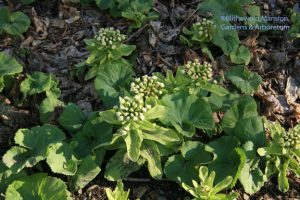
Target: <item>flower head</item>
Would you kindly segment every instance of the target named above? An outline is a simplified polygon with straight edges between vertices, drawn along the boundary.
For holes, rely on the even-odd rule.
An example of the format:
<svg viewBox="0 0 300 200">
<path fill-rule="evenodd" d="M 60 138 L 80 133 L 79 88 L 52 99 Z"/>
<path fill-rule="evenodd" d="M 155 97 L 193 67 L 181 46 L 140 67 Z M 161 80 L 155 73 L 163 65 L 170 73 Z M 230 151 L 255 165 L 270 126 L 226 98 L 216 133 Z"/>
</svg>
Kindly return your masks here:
<svg viewBox="0 0 300 200">
<path fill-rule="evenodd" d="M 133 97 L 128 97 L 128 96 L 119 98 L 120 105 L 116 109 L 116 115 L 119 121 L 120 121 L 123 123 L 125 123 L 132 120 L 132 121 L 145 120 L 144 113 L 148 111 L 151 107 L 150 105 L 145 105 L 143 98 L 141 95 L 137 95 Z"/>
<path fill-rule="evenodd" d="M 137 95 L 141 95 L 144 98 L 153 97 L 158 98 L 162 93 L 162 89 L 164 88 L 164 84 L 158 81 L 158 77 L 156 76 L 151 76 L 145 75 L 140 78 L 136 78 L 131 84 L 131 89 L 130 87 L 131 92 Z"/>
<path fill-rule="evenodd" d="M 206 82 L 212 79 L 212 71 L 211 64 L 204 62 L 202 65 L 197 58 L 193 61 L 188 61 L 188 63 L 184 66 L 185 70 L 185 73 L 193 80 L 199 82 Z"/>
<path fill-rule="evenodd" d="M 298 131 L 294 129 L 291 129 L 287 132 L 283 133 L 284 146 L 289 148 L 293 147 L 291 148 L 298 148 L 300 144 L 300 135 Z"/>
<path fill-rule="evenodd" d="M 95 34 L 95 39 L 101 44 L 99 45 L 106 46 L 111 47 L 111 48 L 115 47 L 115 44 L 120 43 L 126 38 L 125 35 L 121 34 L 119 30 L 115 30 L 114 28 L 110 27 L 108 28 L 100 28 L 100 29 L 96 35 Z"/>
<path fill-rule="evenodd" d="M 213 31 L 215 27 L 215 25 L 212 20 L 208 20 L 204 18 L 201 22 L 198 22 L 194 24 L 193 25 L 194 32 L 198 35 L 197 39 L 201 42 L 203 41 L 207 41 L 208 42 L 212 40 Z"/>
</svg>

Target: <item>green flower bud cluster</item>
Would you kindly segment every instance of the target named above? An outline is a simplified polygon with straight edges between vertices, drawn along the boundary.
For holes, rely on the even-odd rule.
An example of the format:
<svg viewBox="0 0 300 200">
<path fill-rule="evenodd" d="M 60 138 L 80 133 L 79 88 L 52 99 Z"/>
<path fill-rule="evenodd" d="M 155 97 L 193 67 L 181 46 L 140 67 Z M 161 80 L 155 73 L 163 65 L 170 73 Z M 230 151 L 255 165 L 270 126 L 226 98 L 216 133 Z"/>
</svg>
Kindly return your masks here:
<svg viewBox="0 0 300 200">
<path fill-rule="evenodd" d="M 202 65 L 197 58 L 193 61 L 188 61 L 188 63 L 184 66 L 185 70 L 185 72 L 189 77 L 195 81 L 207 82 L 208 81 L 212 79 L 212 68 L 210 63 L 204 62 Z"/>
<path fill-rule="evenodd" d="M 215 29 L 215 25 L 212 20 L 208 20 L 204 18 L 201 22 L 196 22 L 193 26 L 194 31 L 198 34 L 201 41 L 211 41 L 212 39 L 213 33 L 214 27 Z"/>
<path fill-rule="evenodd" d="M 145 119 L 144 114 L 146 112 L 150 109 L 151 109 L 151 106 L 150 105 L 146 105 L 145 106 L 143 97 L 141 95 L 137 95 L 132 98 L 127 96 L 123 98 L 124 97 L 120 97 L 119 100 L 120 104 L 119 107 L 115 108 L 117 110 L 116 115 L 119 121 L 120 121 L 123 123 L 125 123 L 131 120 L 136 121 Z"/>
<path fill-rule="evenodd" d="M 144 98 L 153 97 L 158 98 L 162 93 L 162 89 L 164 88 L 164 84 L 158 81 L 158 77 L 154 75 L 155 76 L 151 76 L 145 75 L 140 78 L 136 78 L 131 84 L 131 88 L 130 89 L 132 93 L 140 95 Z"/>
<path fill-rule="evenodd" d="M 294 129 L 290 129 L 288 132 L 284 132 L 282 136 L 283 136 L 284 144 L 285 147 L 289 147 L 298 148 L 300 144 L 300 135 L 298 131 Z"/>
<path fill-rule="evenodd" d="M 118 131 L 121 135 L 127 135 L 130 130 L 130 126 L 128 125 L 124 125 L 126 126 L 122 126 Z"/>
<path fill-rule="evenodd" d="M 115 30 L 114 28 L 111 27 L 107 28 L 100 28 L 100 29 L 96 35 L 95 34 L 95 39 L 101 44 L 99 45 L 111 47 L 113 49 L 115 49 L 117 43 L 120 43 L 125 40 L 126 36 L 122 34 L 121 34 L 119 30 Z"/>
</svg>

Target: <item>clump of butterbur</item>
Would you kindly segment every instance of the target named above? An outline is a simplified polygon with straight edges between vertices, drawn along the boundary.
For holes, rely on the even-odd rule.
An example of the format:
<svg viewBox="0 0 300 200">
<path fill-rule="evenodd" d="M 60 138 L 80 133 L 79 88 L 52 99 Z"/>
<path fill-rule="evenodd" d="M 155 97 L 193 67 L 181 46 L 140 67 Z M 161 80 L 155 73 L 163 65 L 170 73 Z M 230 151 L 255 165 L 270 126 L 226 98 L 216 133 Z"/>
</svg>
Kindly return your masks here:
<svg viewBox="0 0 300 200">
<path fill-rule="evenodd" d="M 129 56 L 135 49 L 135 45 L 130 45 L 125 43 L 126 36 L 118 30 L 111 27 L 107 27 L 105 28 L 100 28 L 98 32 L 95 34 L 94 38 L 84 40 L 86 45 L 86 47 L 90 54 L 86 61 L 84 66 L 88 66 L 89 68 L 88 72 L 85 77 L 85 80 L 89 80 L 99 75 L 106 67 L 113 68 L 119 68 L 116 66 L 120 66 L 131 68 L 130 64 L 126 61 L 123 57 Z"/>
<path fill-rule="evenodd" d="M 200 44 L 200 46 L 205 43 L 210 43 L 213 37 L 214 30 L 216 26 L 213 21 L 209 20 L 208 20 L 204 18 L 201 22 L 197 22 L 192 25 L 189 29 L 185 27 L 183 29 L 183 35 L 180 36 L 180 40 L 185 44 L 186 44 L 191 47 L 191 46 L 195 45 Z"/>
<path fill-rule="evenodd" d="M 95 38 L 99 43 L 101 45 L 109 48 L 114 49 L 116 48 L 116 44 L 122 43 L 126 38 L 126 36 L 122 34 L 121 34 L 119 30 L 115 30 L 114 28 L 110 27 L 106 28 L 100 28 L 98 32 L 95 36 Z"/>
<path fill-rule="evenodd" d="M 196 197 L 192 200 L 217 200 L 215 199 L 222 200 L 233 200 L 237 198 L 238 194 L 234 192 L 227 195 L 219 192 L 229 187 L 233 179 L 231 176 L 228 176 L 224 179 L 215 185 L 214 186 L 215 172 L 213 171 L 209 172 L 207 167 L 203 166 L 201 166 L 199 170 L 200 185 L 197 181 L 193 180 L 192 182 L 194 187 L 192 187 L 184 183 L 182 183 L 182 187 L 193 196 Z"/>
<path fill-rule="evenodd" d="M 118 180 L 117 183 L 116 187 L 113 192 L 110 188 L 106 188 L 105 190 L 108 200 L 128 200 L 129 198 L 129 196 L 130 190 L 126 191 L 125 192 L 123 184 L 121 180 Z"/>
</svg>

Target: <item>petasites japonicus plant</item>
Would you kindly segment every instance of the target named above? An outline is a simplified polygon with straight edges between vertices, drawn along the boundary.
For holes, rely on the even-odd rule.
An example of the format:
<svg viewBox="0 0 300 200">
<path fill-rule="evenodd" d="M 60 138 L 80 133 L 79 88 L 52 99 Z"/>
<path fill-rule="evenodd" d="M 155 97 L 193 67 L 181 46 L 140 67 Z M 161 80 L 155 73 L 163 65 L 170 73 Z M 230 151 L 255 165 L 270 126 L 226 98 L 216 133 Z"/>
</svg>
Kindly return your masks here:
<svg viewBox="0 0 300 200">
<path fill-rule="evenodd" d="M 162 149 L 169 149 L 180 143 L 181 139 L 178 134 L 174 130 L 160 126 L 153 121 L 165 115 L 166 111 L 165 107 L 158 104 L 154 98 L 150 98 L 145 102 L 142 95 L 136 95 L 132 97 L 127 96 L 125 97 L 120 97 L 119 106 L 115 106 L 113 109 L 101 112 L 99 114 L 101 118 L 111 124 L 115 124 L 118 130 L 114 135 L 112 141 L 112 145 L 113 147 L 115 142 L 118 142 L 117 148 L 120 150 L 115 155 L 123 154 L 121 156 L 126 154 L 131 161 L 140 163 L 143 160 L 147 161 L 148 165 L 148 169 L 152 177 L 159 179 L 162 177 L 161 159 Z M 106 176 L 111 178 L 109 179 L 121 178 L 111 175 L 110 172 L 113 173 L 111 169 L 107 168 Z M 121 173 L 120 177 L 125 175 Z M 118 162 L 122 162 L 121 158 Z M 123 150 L 124 147 L 126 151 Z"/>
<path fill-rule="evenodd" d="M 119 180 L 118 179 L 116 187 L 113 192 L 110 188 L 106 188 L 105 190 L 108 200 L 128 200 L 129 196 L 130 190 L 126 191 L 124 191 L 124 187 L 122 182 L 123 181 Z"/>
<path fill-rule="evenodd" d="M 128 32 L 130 32 L 135 29 L 139 28 L 143 25 L 148 21 L 155 19 L 157 19 L 159 16 L 155 13 L 151 11 L 154 3 L 153 2 L 152 0 L 134 0 L 130 2 L 130 6 L 129 6 L 122 11 L 122 17 L 123 17 L 133 22 L 128 28 Z"/>
<path fill-rule="evenodd" d="M 23 70 L 23 69 L 22 65 L 18 63 L 18 61 L 4 52 L 0 52 L 0 91 L 1 93 L 5 86 L 6 79 L 10 78 L 17 74 L 22 72 Z"/>
<path fill-rule="evenodd" d="M 231 106 L 227 111 L 224 116 L 221 123 L 222 129 L 227 136 L 227 142 L 226 142 L 226 137 L 222 137 L 215 141 L 220 141 L 220 143 L 213 141 L 209 146 L 216 150 L 217 159 L 208 167 L 214 167 L 213 171 L 216 171 L 216 177 L 218 180 L 223 176 L 231 174 L 234 180 L 233 183 L 238 179 L 243 186 L 246 193 L 253 194 L 260 190 L 260 189 L 264 184 L 265 180 L 263 176 L 263 169 L 261 165 L 261 160 L 257 153 L 257 149 L 266 145 L 266 138 L 262 120 L 257 109 L 257 104 L 253 98 L 248 96 L 243 96 L 233 102 Z M 225 144 L 230 142 L 231 150 Z M 226 149 L 222 148 L 222 142 Z M 224 152 L 228 150 L 228 154 Z M 227 161 L 228 158 L 230 162 Z"/>
<path fill-rule="evenodd" d="M 111 27 L 107 28 L 100 28 L 100 29 L 93 39 L 85 39 L 85 43 L 90 54 L 87 60 L 86 59 L 86 64 L 91 65 L 85 78 L 87 80 L 94 78 L 97 74 L 100 71 L 107 65 L 113 68 L 115 64 L 116 65 L 122 65 L 130 67 L 129 63 L 125 60 L 121 58 L 129 55 L 136 49 L 134 45 L 123 44 L 123 42 L 126 38 L 125 34 L 121 34 L 119 30 L 118 30 Z"/>
<path fill-rule="evenodd" d="M 214 37 L 214 33 L 216 28 L 216 26 L 212 20 L 209 20 L 205 18 L 203 18 L 201 22 L 197 22 L 195 23 L 188 29 L 185 27 L 183 27 L 183 35 L 180 35 L 180 41 L 184 44 L 188 45 L 190 47 L 200 47 L 203 53 L 207 55 L 211 60 L 214 60 L 214 58 L 211 51 L 209 49 L 210 44 L 211 46 L 211 42 Z"/>
<path fill-rule="evenodd" d="M 65 134 L 59 129 L 53 125 L 45 124 L 46 125 L 33 127 L 32 129 L 19 129 L 16 133 L 14 139 L 16 145 L 10 148 L 5 154 L 2 159 L 5 165 L 14 173 L 18 173 L 24 168 L 30 168 L 34 166 L 39 162 L 46 159 L 47 162 L 53 172 L 68 175 L 74 175 L 77 169 L 76 160 L 73 155 L 72 150 L 68 144 L 63 142 L 65 138 Z"/>
<path fill-rule="evenodd" d="M 278 185 L 279 189 L 283 192 L 287 192 L 289 189 L 288 173 L 293 172 L 299 179 L 300 175 L 300 125 L 297 125 L 293 128 L 291 128 L 287 131 L 281 126 L 279 122 L 271 122 L 264 118 L 264 123 L 265 127 L 270 134 L 271 138 L 268 142 L 266 147 L 259 148 L 257 151 L 260 156 L 265 157 L 266 161 L 265 174 L 265 178 L 267 179 L 274 175 L 277 175 Z"/>
<path fill-rule="evenodd" d="M 201 63 L 199 59 L 195 59 L 187 62 L 185 65 L 178 67 L 174 78 L 173 73 L 169 72 L 167 73 L 167 77 L 164 81 L 165 87 L 172 93 L 176 91 L 187 91 L 191 94 L 199 96 L 206 97 L 208 92 L 222 96 L 229 94 L 229 91 L 224 88 L 216 83 L 213 79 L 213 71 L 212 66 L 209 62 L 203 61 Z"/>
<path fill-rule="evenodd" d="M 200 22 L 198 22 L 194 23 L 190 29 L 188 29 L 185 27 L 183 28 L 183 32 L 185 35 L 186 36 L 181 35 L 180 38 L 181 41 L 191 47 L 194 45 L 202 45 L 202 46 L 206 43 L 212 42 L 211 41 L 213 37 L 213 32 L 215 28 L 215 26 L 214 22 L 205 18 L 202 18 L 204 19 Z"/>
<path fill-rule="evenodd" d="M 46 98 L 45 98 L 41 101 L 39 106 L 38 107 L 40 115 L 40 121 L 44 123 L 48 122 L 52 117 L 55 107 L 64 105 L 64 103 L 58 99 L 60 96 L 61 92 L 58 86 L 59 82 L 53 74 L 48 74 L 41 72 L 35 72 L 32 74 L 27 74 L 27 76 L 25 80 L 21 83 L 20 88 L 20 89 L 24 96 L 24 100 L 28 96 L 43 94 L 46 94 Z"/>
<path fill-rule="evenodd" d="M 209 174 L 209 170 L 206 166 L 201 166 L 199 170 L 200 185 L 197 181 L 193 180 L 192 182 L 194 187 L 192 187 L 184 183 L 182 183 L 182 187 L 193 196 L 196 197 L 192 200 L 233 200 L 237 198 L 239 193 L 233 192 L 229 194 L 225 194 L 219 193 L 223 190 L 229 187 L 232 181 L 232 177 L 228 176 L 227 177 L 216 184 L 214 184 L 215 176 L 215 172 L 213 171 L 212 170 Z"/>
</svg>

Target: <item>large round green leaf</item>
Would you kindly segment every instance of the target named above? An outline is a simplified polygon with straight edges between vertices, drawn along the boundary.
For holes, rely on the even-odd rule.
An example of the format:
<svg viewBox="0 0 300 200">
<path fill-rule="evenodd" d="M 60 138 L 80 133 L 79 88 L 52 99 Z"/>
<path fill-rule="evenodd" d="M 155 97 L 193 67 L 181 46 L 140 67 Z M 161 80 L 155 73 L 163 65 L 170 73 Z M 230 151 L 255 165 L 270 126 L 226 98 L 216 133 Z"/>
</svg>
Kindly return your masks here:
<svg viewBox="0 0 300 200">
<path fill-rule="evenodd" d="M 246 161 L 246 155 L 244 151 L 240 148 L 239 149 L 240 144 L 239 140 L 237 138 L 230 136 L 224 136 L 210 143 L 207 145 L 211 148 L 211 152 L 214 153 L 215 157 L 214 161 L 208 165 L 208 167 L 211 171 L 215 171 L 216 173 L 216 182 L 220 182 L 221 181 L 228 176 L 234 177 L 232 182 L 231 185 L 232 188 L 234 186 L 237 180 Z"/>
<path fill-rule="evenodd" d="M 95 82 L 95 87 L 98 94 L 100 95 L 101 99 L 106 107 L 109 108 L 113 107 L 113 106 L 118 104 L 119 96 L 123 95 L 125 91 L 129 88 L 129 85 L 133 75 L 133 73 L 128 62 L 122 59 L 119 60 L 113 61 L 106 63 L 104 67 L 100 70 L 98 72 Z"/>
<path fill-rule="evenodd" d="M 41 127 L 39 126 L 33 127 L 31 130 L 27 129 L 19 129 L 16 134 L 14 139 L 16 144 L 21 146 L 15 146 L 10 149 L 6 153 L 3 157 L 3 161 L 14 173 L 18 173 L 20 171 L 25 167 L 32 167 L 38 162 L 46 158 L 47 154 L 48 147 L 61 141 L 65 139 L 64 133 L 59 129 L 52 125 L 47 124 Z"/>
<path fill-rule="evenodd" d="M 3 30 L 9 34 L 19 36 L 23 33 L 26 32 L 29 27 L 30 23 L 30 19 L 27 15 L 22 12 L 16 12 L 10 13 L 9 9 L 6 7 L 2 7 L 4 8 L 0 8 L 0 32 Z"/>
<path fill-rule="evenodd" d="M 103 121 L 98 117 L 99 118 L 92 118 L 84 124 L 82 130 L 75 135 L 72 140 L 72 144 L 75 154 L 78 159 L 82 159 L 94 153 L 95 148 L 100 145 L 105 143 L 109 143 L 112 139 L 112 125 L 108 123 Z"/>
<path fill-rule="evenodd" d="M 76 105 L 72 103 L 69 103 L 66 107 L 65 105 L 64 111 L 60 117 L 59 117 L 58 121 L 63 127 L 71 132 L 75 132 L 82 127 L 85 122 L 87 118 L 86 116 L 80 108 Z"/>
<path fill-rule="evenodd" d="M 255 92 L 258 88 L 262 81 L 262 78 L 256 72 L 252 72 L 246 69 L 245 66 L 235 66 L 225 73 L 225 78 L 229 80 L 239 89 L 244 93 L 249 94 L 251 94 Z"/>
<path fill-rule="evenodd" d="M 208 103 L 201 98 L 194 95 L 190 95 L 185 92 L 177 92 L 177 93 L 166 95 L 162 98 L 162 103 L 167 107 L 168 111 L 167 115 L 163 121 L 175 127 L 176 130 L 185 136 L 192 137 L 195 132 L 195 128 L 206 129 L 210 130 L 214 128 L 214 122 L 212 116 L 212 112 Z"/>
<path fill-rule="evenodd" d="M 112 156 L 106 166 L 104 177 L 107 179 L 111 181 L 118 181 L 116 180 L 125 178 L 132 173 L 140 169 L 143 164 L 145 163 L 145 159 L 140 157 L 138 161 L 136 162 L 132 162 L 129 158 L 127 153 L 125 149 L 120 149 Z"/>
<path fill-rule="evenodd" d="M 174 155 L 170 157 L 169 158 L 165 165 L 164 172 L 167 178 L 174 181 L 181 182 L 179 183 L 183 182 L 189 185 L 191 185 L 193 180 L 198 177 L 198 171 L 199 167 L 193 162 L 186 160 L 180 155 Z"/>
<path fill-rule="evenodd" d="M 3 52 L 0 52 L 0 77 L 2 76 L 11 75 L 15 74 L 20 73 L 22 72 L 23 68 L 17 61 L 17 60 L 7 54 Z"/>
<path fill-rule="evenodd" d="M 232 107 L 226 112 L 222 121 L 222 127 L 224 131 L 227 135 L 235 136 L 239 139 L 242 144 L 248 141 L 252 141 L 256 147 L 261 147 L 265 144 L 266 140 L 264 132 L 264 129 L 261 117 L 258 115 L 256 103 L 253 98 L 245 97 L 233 103 Z"/>
<path fill-rule="evenodd" d="M 71 148 L 68 143 L 63 142 L 59 142 L 59 143 L 52 145 L 48 150 L 47 160 L 46 160 L 52 171 L 52 172 L 67 175 L 73 175 L 76 173 L 77 169 L 77 160 L 73 154 L 73 152 Z"/>
<path fill-rule="evenodd" d="M 46 91 L 50 91 L 52 85 L 51 82 L 52 77 L 48 74 L 40 72 L 35 72 L 31 75 L 27 75 L 27 78 L 21 83 L 20 88 L 21 92 L 26 95 L 32 95 L 41 93 Z"/>
<path fill-rule="evenodd" d="M 212 161 L 213 158 L 211 153 L 205 150 L 205 145 L 200 142 L 194 141 L 189 141 L 184 143 L 183 142 L 181 149 L 181 153 L 182 155 L 185 159 L 194 163 L 197 165 L 202 164 L 206 164 Z"/>
<path fill-rule="evenodd" d="M 13 182 L 8 188 L 6 192 L 6 200 L 72 200 L 71 195 L 67 188 L 66 184 L 61 180 L 57 178 L 47 176 L 46 174 L 37 174 L 30 176 L 21 178 Z"/>
</svg>

